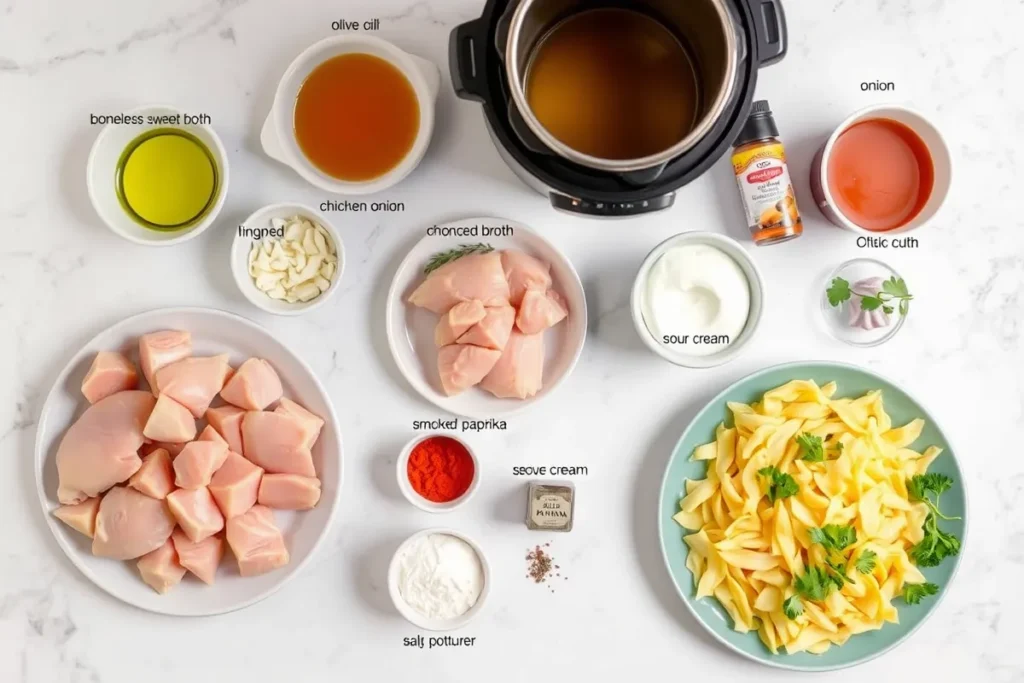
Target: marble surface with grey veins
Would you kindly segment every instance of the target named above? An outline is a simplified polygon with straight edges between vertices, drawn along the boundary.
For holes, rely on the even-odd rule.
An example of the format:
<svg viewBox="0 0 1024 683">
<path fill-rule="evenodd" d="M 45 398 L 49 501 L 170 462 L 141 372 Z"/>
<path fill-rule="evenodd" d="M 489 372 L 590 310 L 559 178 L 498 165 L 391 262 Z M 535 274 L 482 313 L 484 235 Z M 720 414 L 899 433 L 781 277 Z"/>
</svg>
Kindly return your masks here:
<svg viewBox="0 0 1024 683">
<path fill-rule="evenodd" d="M 665 574 L 656 536 L 654 506 L 666 455 L 691 415 L 726 384 L 768 364 L 805 359 L 843 360 L 883 372 L 926 401 L 957 446 L 971 496 L 973 519 L 959 576 L 930 620 L 900 648 L 857 669 L 806 678 L 840 681 L 1024 681 L 1024 218 L 1019 201 L 1024 180 L 1024 53 L 1018 44 L 1024 6 L 1017 0 L 786 0 L 792 44 L 787 60 L 762 72 L 757 94 L 770 100 L 785 139 L 806 223 L 803 239 L 754 253 L 769 285 L 766 315 L 756 346 L 731 365 L 703 372 L 672 368 L 643 348 L 632 327 L 627 300 L 635 271 L 652 245 L 684 229 L 712 230 L 748 240 L 727 160 L 681 191 L 673 210 L 629 222 L 600 223 L 556 214 L 505 167 L 489 141 L 478 106 L 454 98 L 446 68 L 448 32 L 481 12 L 481 0 L 292 2 L 281 0 L 0 1 L 0 561 L 0 681 L 32 683 L 230 681 L 450 681 L 787 680 L 794 675 L 749 663 L 716 644 L 684 609 Z M 333 397 L 347 445 L 342 517 L 313 563 L 277 595 L 237 614 L 194 620 L 159 617 L 125 606 L 97 589 L 66 560 L 43 523 L 31 473 L 35 425 L 54 376 L 85 339 L 129 314 L 177 304 L 229 309 L 263 323 L 313 365 Z M 417 634 L 389 605 L 385 567 L 400 539 L 439 520 L 413 509 L 398 494 L 393 473 L 397 450 L 411 435 L 411 421 L 441 416 L 399 377 L 383 338 L 383 300 L 395 267 L 413 241 L 435 222 L 476 215 L 510 216 L 538 228 L 569 255 L 585 283 L 592 326 L 582 359 L 570 380 L 541 407 L 509 420 L 508 431 L 471 437 L 483 460 L 483 488 L 468 507 L 443 521 L 485 541 L 496 581 L 487 611 L 460 635 L 477 637 L 471 649 L 430 651 L 403 647 L 403 638 Z M 228 269 L 228 248 L 234 226 L 256 208 L 278 200 L 320 204 L 326 197 L 262 154 L 257 139 L 278 79 L 291 59 L 309 43 L 331 34 L 332 20 L 381 18 L 379 35 L 443 66 L 434 142 L 418 171 L 382 198 L 406 203 L 398 215 L 334 214 L 351 257 L 340 294 L 316 314 L 287 320 L 264 315 L 240 297 Z M 231 191 L 219 223 L 199 239 L 171 249 L 141 248 L 105 230 L 88 203 L 83 168 L 97 130 L 88 119 L 155 101 L 210 114 L 231 155 Z M 956 186 L 947 208 L 909 251 L 865 251 L 850 235 L 825 223 L 811 201 L 806 179 L 813 152 L 836 123 L 859 107 L 888 100 L 909 104 L 933 116 L 948 137 L 956 159 Z M 819 327 L 815 299 L 826 273 L 840 261 L 864 254 L 882 258 L 904 274 L 916 297 L 908 324 L 894 341 L 876 350 L 853 350 L 831 340 Z M 525 580 L 524 549 L 549 537 L 524 529 L 525 492 L 513 464 L 588 464 L 590 476 L 577 481 L 577 527 L 551 547 L 569 579 L 553 594 Z M 861 81 L 894 81 L 893 93 L 862 93 Z"/>
</svg>

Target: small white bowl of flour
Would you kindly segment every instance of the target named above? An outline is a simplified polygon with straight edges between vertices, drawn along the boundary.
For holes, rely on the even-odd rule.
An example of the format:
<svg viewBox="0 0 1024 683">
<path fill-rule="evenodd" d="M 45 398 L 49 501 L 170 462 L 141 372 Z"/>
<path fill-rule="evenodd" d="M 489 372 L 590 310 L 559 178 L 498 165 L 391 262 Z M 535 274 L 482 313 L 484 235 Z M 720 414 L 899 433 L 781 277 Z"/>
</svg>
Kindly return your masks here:
<svg viewBox="0 0 1024 683">
<path fill-rule="evenodd" d="M 481 610 L 489 591 L 489 566 L 478 543 L 461 533 L 450 529 L 434 528 L 421 531 L 408 538 L 397 550 L 390 563 L 388 577 L 389 592 L 397 610 L 411 623 L 421 628 L 434 631 L 452 630 L 464 626 Z"/>
</svg>

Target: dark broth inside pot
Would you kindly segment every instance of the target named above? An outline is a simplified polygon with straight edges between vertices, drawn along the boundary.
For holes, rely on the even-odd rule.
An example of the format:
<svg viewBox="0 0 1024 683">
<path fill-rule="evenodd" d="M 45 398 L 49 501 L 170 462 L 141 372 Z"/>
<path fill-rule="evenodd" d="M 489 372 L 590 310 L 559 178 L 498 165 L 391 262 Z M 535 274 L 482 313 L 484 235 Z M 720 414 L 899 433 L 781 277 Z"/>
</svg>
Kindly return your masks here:
<svg viewBox="0 0 1024 683">
<path fill-rule="evenodd" d="M 549 133 L 573 150 L 598 158 L 616 160 L 635 159 L 657 154 L 680 142 L 696 126 L 700 94 L 694 63 L 681 42 L 663 25 L 644 13 L 618 8 L 603 8 L 577 13 L 558 23 L 536 46 L 526 76 L 526 99 L 534 115 Z"/>
</svg>

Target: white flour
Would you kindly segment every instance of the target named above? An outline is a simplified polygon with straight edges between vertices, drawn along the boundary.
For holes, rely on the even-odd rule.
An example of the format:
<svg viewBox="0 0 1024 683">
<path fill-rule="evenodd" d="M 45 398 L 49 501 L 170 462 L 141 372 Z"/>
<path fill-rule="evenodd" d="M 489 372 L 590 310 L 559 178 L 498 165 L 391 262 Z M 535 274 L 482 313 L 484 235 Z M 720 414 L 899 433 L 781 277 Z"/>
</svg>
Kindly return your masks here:
<svg viewBox="0 0 1024 683">
<path fill-rule="evenodd" d="M 434 619 L 452 619 L 463 614 L 473 607 L 480 595 L 484 581 L 482 565 L 474 549 L 460 538 L 446 534 L 432 534 L 418 540 L 403 552 L 399 559 L 400 569 L 398 581 L 399 591 L 405 603 L 424 616 Z"/>
</svg>

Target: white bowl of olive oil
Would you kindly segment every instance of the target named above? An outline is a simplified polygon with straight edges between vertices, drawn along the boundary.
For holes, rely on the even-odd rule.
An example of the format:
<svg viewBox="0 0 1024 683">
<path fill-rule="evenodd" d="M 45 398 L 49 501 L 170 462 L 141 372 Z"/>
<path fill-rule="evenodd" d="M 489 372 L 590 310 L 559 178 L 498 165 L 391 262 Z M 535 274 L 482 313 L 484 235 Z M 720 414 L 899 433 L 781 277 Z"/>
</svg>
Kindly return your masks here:
<svg viewBox="0 0 1024 683">
<path fill-rule="evenodd" d="M 91 201 L 100 218 L 113 232 L 135 243 L 154 246 L 167 246 L 185 241 L 199 235 L 215 221 L 225 201 L 228 187 L 228 161 L 225 149 L 219 137 L 209 125 L 191 123 L 186 113 L 167 105 L 149 105 L 124 113 L 124 123 L 109 124 L 103 128 L 92 147 L 87 166 L 87 185 Z"/>
</svg>

